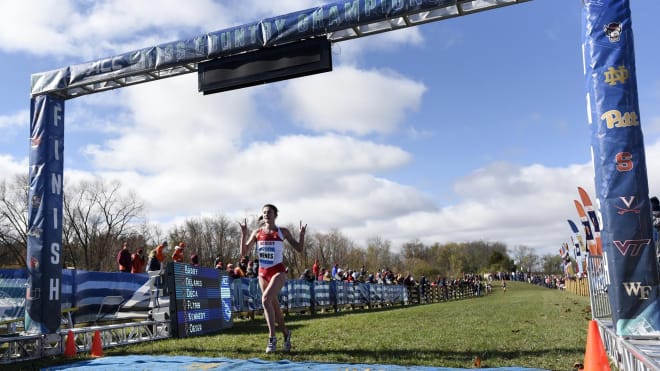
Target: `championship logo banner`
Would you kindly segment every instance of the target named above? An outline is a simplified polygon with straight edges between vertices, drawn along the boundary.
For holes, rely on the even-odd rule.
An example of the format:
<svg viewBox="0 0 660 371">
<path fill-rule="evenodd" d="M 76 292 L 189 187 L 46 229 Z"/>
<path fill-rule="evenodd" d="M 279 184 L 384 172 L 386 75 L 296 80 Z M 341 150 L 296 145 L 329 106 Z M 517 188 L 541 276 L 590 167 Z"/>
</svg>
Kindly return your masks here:
<svg viewBox="0 0 660 371">
<path fill-rule="evenodd" d="M 595 172 L 596 195 L 599 201 L 603 224 L 601 235 L 603 254 L 609 269 L 610 284 L 608 288 L 613 320 L 618 336 L 660 336 L 660 310 L 658 300 L 658 266 L 653 237 L 645 156 L 638 103 L 632 28 L 629 0 L 583 0 L 583 53 L 587 91 L 587 105 Z"/>
<path fill-rule="evenodd" d="M 31 98 L 30 156 L 28 206 L 27 281 L 25 323 L 25 332 L 32 334 L 49 334 L 56 333 L 60 326 L 60 318 L 61 306 L 60 302 L 62 266 L 61 255 L 63 180 L 64 101 L 45 95 Z"/>
</svg>

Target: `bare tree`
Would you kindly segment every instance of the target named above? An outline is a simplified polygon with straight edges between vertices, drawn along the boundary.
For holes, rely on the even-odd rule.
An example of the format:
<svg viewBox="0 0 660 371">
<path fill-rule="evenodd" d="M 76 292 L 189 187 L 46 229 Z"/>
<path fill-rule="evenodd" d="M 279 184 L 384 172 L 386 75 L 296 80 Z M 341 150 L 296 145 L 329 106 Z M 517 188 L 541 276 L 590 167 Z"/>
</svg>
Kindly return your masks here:
<svg viewBox="0 0 660 371">
<path fill-rule="evenodd" d="M 214 217 L 189 218 L 184 221 L 182 226 L 173 227 L 169 233 L 170 239 L 176 242 L 183 241 L 186 245 L 186 263 L 192 254 L 197 254 L 200 260 L 200 265 L 205 266 L 213 267 L 215 258 L 218 257 L 224 262 L 232 262 L 240 260 L 240 253 L 238 248 L 240 237 L 240 231 L 237 223 L 230 220 L 226 216 L 219 215 Z"/>
<path fill-rule="evenodd" d="M 64 204 L 63 248 L 65 256 L 65 262 L 81 269 L 98 270 L 113 270 L 115 265 L 115 255 L 119 248 L 120 240 L 132 236 L 143 244 L 145 239 L 137 237 L 132 228 L 141 217 L 144 210 L 144 205 L 132 191 L 122 192 L 121 183 L 117 181 L 109 182 L 97 177 L 94 181 L 85 181 L 65 188 Z"/>
<path fill-rule="evenodd" d="M 394 268 L 392 265 L 391 241 L 387 240 L 383 240 L 381 237 L 378 236 L 372 237 L 367 240 L 366 259 L 362 263 L 369 272 L 375 272 L 382 267 Z"/>
<path fill-rule="evenodd" d="M 521 271 L 530 273 L 533 272 L 537 272 L 538 267 L 539 263 L 539 256 L 533 253 L 531 249 L 526 246 L 521 245 L 514 247 L 513 252 L 514 261 Z"/>
<path fill-rule="evenodd" d="M 29 184 L 27 175 L 16 175 L 10 182 L 3 180 L 0 184 L 0 248 L 2 260 L 11 264 L 15 264 L 23 267 L 27 265 L 25 261 L 27 254 L 27 225 L 28 205 L 27 201 Z"/>
</svg>

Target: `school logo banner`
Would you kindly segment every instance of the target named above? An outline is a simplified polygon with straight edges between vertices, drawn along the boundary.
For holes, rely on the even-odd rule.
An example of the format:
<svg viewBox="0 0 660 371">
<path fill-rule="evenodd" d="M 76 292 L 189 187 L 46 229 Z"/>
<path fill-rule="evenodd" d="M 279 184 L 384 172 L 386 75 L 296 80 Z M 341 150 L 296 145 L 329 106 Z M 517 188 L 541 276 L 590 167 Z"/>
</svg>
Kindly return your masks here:
<svg viewBox="0 0 660 371">
<path fill-rule="evenodd" d="M 645 156 L 638 103 L 632 28 L 629 0 L 583 0 L 583 48 L 587 90 L 587 105 L 595 172 L 595 185 L 602 215 L 603 226 L 601 234 L 603 253 L 606 259 L 611 283 L 608 290 L 616 332 L 620 336 L 639 336 L 660 335 L 660 314 L 658 296 L 658 264 L 654 245 Z"/>
</svg>

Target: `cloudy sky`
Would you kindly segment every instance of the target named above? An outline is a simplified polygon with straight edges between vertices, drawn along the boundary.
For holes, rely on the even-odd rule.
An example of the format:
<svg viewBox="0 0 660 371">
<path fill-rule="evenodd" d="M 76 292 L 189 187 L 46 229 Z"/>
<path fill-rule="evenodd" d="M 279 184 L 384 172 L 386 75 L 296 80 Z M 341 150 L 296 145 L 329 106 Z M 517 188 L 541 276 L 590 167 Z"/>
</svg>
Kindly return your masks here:
<svg viewBox="0 0 660 371">
<path fill-rule="evenodd" d="M 95 175 L 119 180 L 148 203 L 148 220 L 166 227 L 189 217 L 222 214 L 238 220 L 256 215 L 264 203 L 274 203 L 280 208 L 280 224 L 307 222 L 310 233 L 338 229 L 362 247 L 368 238 L 377 236 L 390 240 L 397 251 L 401 243 L 417 239 L 427 244 L 479 240 L 500 241 L 512 248 L 523 244 L 542 254 L 555 254 L 571 234 L 566 219 L 578 220 L 573 201 L 579 185 L 595 196 L 581 54 L 581 1 L 535 0 L 527 3 L 372 36 L 333 44 L 333 72 L 207 96 L 198 93 L 196 73 L 69 100 L 65 108 L 65 177 L 69 182 Z M 0 106 L 0 181 L 28 170 L 30 75 L 313 7 L 324 2 L 303 0 L 183 1 L 89 1 L 23 1 L 3 4 L 0 14 L 0 79 L 3 91 Z M 660 177 L 655 160 L 660 158 L 660 35 L 654 15 L 660 14 L 660 1 L 631 1 L 635 45 L 641 124 L 644 133 L 651 195 L 660 193 Z"/>
</svg>

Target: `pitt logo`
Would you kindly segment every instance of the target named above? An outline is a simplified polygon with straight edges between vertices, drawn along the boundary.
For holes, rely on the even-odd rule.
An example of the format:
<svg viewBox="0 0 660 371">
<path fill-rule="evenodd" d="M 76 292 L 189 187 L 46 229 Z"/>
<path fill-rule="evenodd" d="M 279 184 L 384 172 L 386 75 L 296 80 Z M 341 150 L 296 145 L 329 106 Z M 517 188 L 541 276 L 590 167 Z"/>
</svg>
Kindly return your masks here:
<svg viewBox="0 0 660 371">
<path fill-rule="evenodd" d="M 622 283 L 625 288 L 626 292 L 628 296 L 637 296 L 643 300 L 647 300 L 649 297 L 649 293 L 653 292 L 652 291 L 652 286 L 648 285 L 642 285 L 641 282 L 624 282 Z"/>
<path fill-rule="evenodd" d="M 637 256 L 639 253 L 642 247 L 650 245 L 652 239 L 641 239 L 639 240 L 627 240 L 623 242 L 615 240 L 613 243 L 621 253 L 623 256 L 627 256 L 630 250 L 630 256 Z"/>
<path fill-rule="evenodd" d="M 617 207 L 619 206 L 615 207 L 620 210 L 616 214 L 623 215 L 629 212 L 632 212 L 636 214 L 639 214 L 641 210 L 639 207 L 632 207 L 633 202 L 634 204 L 635 198 L 637 196 L 629 196 L 628 198 L 624 197 L 619 197 L 619 198 L 623 203 L 626 207 L 627 208 Z"/>
<path fill-rule="evenodd" d="M 636 126 L 640 125 L 638 116 L 636 112 L 626 112 L 622 114 L 619 110 L 609 110 L 601 115 L 601 120 L 605 120 L 608 129 L 617 128 Z"/>
<path fill-rule="evenodd" d="M 629 73 L 628 69 L 623 66 L 619 66 L 617 69 L 610 67 L 604 74 L 605 80 L 603 80 L 611 86 L 615 86 L 618 83 L 624 84 L 629 77 Z"/>
<path fill-rule="evenodd" d="M 631 171 L 634 167 L 633 157 L 631 153 L 627 152 L 620 152 L 615 155 L 616 167 L 617 172 L 624 172 Z"/>
</svg>

